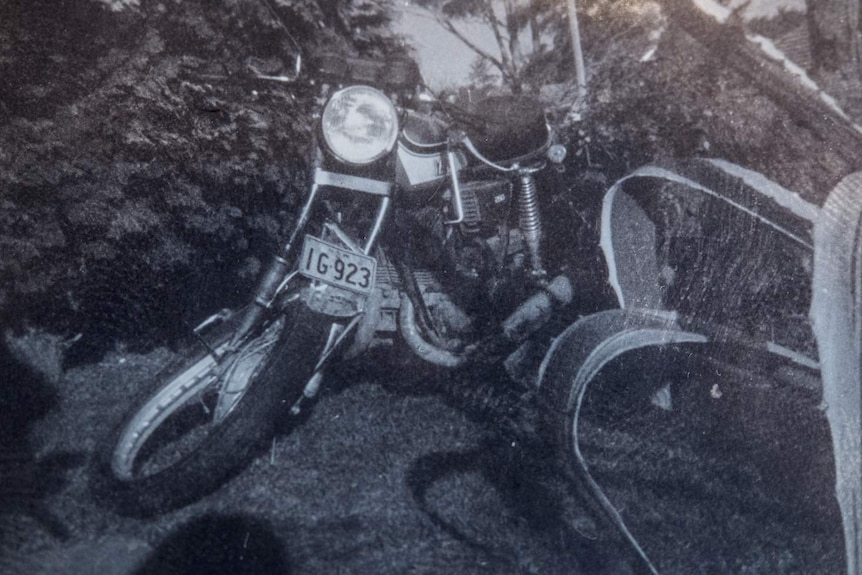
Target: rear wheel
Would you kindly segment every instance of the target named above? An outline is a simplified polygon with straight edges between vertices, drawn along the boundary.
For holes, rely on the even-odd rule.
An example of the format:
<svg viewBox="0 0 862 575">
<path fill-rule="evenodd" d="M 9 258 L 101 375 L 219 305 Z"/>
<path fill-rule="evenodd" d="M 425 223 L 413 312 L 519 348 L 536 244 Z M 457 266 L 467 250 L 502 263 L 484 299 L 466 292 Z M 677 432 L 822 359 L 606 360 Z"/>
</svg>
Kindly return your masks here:
<svg viewBox="0 0 862 575">
<path fill-rule="evenodd" d="M 122 514 L 152 515 L 189 503 L 214 490 L 239 471 L 257 454 L 262 443 L 273 434 L 277 417 L 298 400 L 325 347 L 332 321 L 298 303 L 284 318 L 272 324 L 254 339 L 217 362 L 210 353 L 189 358 L 167 376 L 135 406 L 102 450 L 99 493 Z M 231 334 L 227 333 L 213 343 L 216 353 L 225 350 Z"/>
</svg>

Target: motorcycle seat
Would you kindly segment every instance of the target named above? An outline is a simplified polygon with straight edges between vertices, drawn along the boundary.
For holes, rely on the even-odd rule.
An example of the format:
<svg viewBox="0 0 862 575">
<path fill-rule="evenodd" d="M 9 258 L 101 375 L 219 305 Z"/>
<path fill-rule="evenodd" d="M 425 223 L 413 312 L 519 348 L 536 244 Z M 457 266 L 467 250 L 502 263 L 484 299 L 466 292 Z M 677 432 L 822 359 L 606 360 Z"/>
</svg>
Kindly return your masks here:
<svg viewBox="0 0 862 575">
<path fill-rule="evenodd" d="M 478 102 L 463 120 L 465 132 L 478 151 L 487 159 L 496 163 L 505 163 L 524 157 L 543 152 L 548 143 L 549 133 L 542 104 L 533 97 L 519 95 L 490 96 Z"/>
</svg>

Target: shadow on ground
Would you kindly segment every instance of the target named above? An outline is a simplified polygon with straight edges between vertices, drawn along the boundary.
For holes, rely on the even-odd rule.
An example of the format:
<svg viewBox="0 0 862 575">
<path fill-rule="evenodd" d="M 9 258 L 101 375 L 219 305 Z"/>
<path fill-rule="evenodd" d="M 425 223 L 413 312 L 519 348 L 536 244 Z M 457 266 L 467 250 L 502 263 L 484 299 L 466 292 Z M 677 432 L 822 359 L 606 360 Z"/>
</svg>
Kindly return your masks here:
<svg viewBox="0 0 862 575">
<path fill-rule="evenodd" d="M 199 575 L 215 573 L 228 573 L 236 575 L 270 573 L 288 575 L 291 571 L 286 551 L 267 521 L 241 515 L 221 515 L 211 514 L 197 517 L 184 524 L 163 540 L 150 557 L 135 571 L 133 575 Z"/>
</svg>

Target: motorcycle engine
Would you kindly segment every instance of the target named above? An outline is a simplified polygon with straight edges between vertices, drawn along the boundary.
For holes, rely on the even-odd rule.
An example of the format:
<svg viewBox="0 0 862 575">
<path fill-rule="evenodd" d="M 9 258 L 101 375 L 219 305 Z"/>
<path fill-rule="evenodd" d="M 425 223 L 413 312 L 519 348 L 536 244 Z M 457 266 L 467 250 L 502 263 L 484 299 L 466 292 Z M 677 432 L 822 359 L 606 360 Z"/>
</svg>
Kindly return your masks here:
<svg viewBox="0 0 862 575">
<path fill-rule="evenodd" d="M 461 226 L 461 231 L 466 234 L 487 237 L 499 233 L 501 224 L 507 221 L 509 214 L 511 202 L 511 184 L 505 180 L 482 180 L 484 181 L 466 182 L 461 185 L 461 191 L 464 210 L 464 220 Z"/>
<path fill-rule="evenodd" d="M 457 226 L 443 223 L 452 216 L 440 208 L 451 204 L 447 192 L 440 197 L 441 204 L 411 209 L 399 219 L 400 236 L 405 256 L 409 251 L 412 269 L 430 271 L 437 279 L 437 285 L 422 290 L 426 294 L 438 290 L 442 293 L 433 297 L 438 298 L 445 294 L 459 308 L 472 317 L 488 317 L 505 312 L 505 304 L 513 290 L 511 284 L 517 285 L 527 283 L 518 281 L 518 269 L 523 269 L 523 243 L 513 220 L 517 215 L 513 205 L 513 190 L 510 182 L 505 179 L 477 179 L 462 181 L 460 187 L 464 211 L 464 221 Z"/>
</svg>

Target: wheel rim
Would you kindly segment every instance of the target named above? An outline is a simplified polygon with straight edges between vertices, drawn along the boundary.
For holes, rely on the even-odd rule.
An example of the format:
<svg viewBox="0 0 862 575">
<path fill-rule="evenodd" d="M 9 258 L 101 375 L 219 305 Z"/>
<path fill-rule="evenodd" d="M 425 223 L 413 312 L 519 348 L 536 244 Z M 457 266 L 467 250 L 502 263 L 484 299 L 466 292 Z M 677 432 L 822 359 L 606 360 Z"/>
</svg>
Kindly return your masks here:
<svg viewBox="0 0 862 575">
<path fill-rule="evenodd" d="M 154 475 L 174 465 L 195 451 L 214 429 L 224 422 L 248 390 L 252 381 L 269 358 L 276 343 L 282 322 L 276 322 L 260 336 L 220 363 L 211 355 L 203 357 L 168 383 L 144 403 L 123 428 L 112 455 L 111 468 L 114 475 L 122 481 L 133 481 Z M 214 350 L 220 355 L 228 350 L 226 342 Z"/>
</svg>

